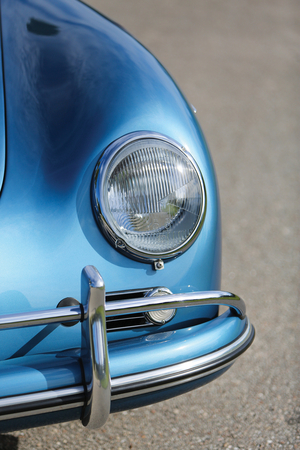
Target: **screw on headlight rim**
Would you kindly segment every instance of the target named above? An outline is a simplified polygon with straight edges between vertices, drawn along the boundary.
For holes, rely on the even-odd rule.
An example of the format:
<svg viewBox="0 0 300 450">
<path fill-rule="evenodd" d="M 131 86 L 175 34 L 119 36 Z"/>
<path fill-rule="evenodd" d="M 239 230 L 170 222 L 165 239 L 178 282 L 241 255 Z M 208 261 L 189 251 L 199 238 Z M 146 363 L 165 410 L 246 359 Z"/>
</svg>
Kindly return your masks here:
<svg viewBox="0 0 300 450">
<path fill-rule="evenodd" d="M 164 268 L 164 264 L 163 260 L 157 260 L 159 261 L 155 261 L 154 264 L 154 269 L 157 270 L 163 270 Z"/>
</svg>

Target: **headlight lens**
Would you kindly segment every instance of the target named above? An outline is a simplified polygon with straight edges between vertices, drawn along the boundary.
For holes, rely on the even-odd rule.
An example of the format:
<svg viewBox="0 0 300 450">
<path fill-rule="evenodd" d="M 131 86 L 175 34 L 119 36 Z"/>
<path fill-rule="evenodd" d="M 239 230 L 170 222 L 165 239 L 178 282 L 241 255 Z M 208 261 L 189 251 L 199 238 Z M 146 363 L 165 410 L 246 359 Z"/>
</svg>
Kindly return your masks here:
<svg viewBox="0 0 300 450">
<path fill-rule="evenodd" d="M 105 234 L 114 244 L 119 249 L 138 259 L 151 261 L 161 258 L 173 257 L 186 250 L 199 232 L 203 219 L 205 208 L 205 193 L 203 180 L 200 172 L 191 156 L 177 144 L 163 136 L 152 133 L 143 134 L 139 133 L 132 133 L 116 141 L 108 147 L 98 162 L 94 173 L 93 192 L 94 206 L 98 222 Z"/>
</svg>

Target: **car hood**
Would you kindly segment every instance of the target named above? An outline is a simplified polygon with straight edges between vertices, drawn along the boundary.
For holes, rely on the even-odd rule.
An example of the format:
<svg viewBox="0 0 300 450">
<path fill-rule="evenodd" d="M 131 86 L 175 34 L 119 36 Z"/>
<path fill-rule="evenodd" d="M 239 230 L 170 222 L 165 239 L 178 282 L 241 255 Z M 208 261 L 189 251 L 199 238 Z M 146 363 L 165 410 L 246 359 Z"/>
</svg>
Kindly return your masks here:
<svg viewBox="0 0 300 450">
<path fill-rule="evenodd" d="M 174 94 L 165 74 L 153 57 L 125 32 L 81 3 L 74 1 L 16 0 L 13 9 L 9 0 L 2 0 L 1 5 L 7 123 L 7 153 L 18 153 L 18 162 L 14 161 L 14 171 L 25 180 L 27 168 L 30 179 L 35 178 L 40 188 L 47 187 L 66 194 L 73 189 L 87 161 L 95 150 L 99 153 L 109 142 L 107 138 L 118 137 L 124 133 L 124 116 L 131 131 L 144 126 L 140 122 L 141 110 L 147 117 L 161 101 L 159 83 L 166 97 L 166 102 L 174 103 Z"/>
</svg>

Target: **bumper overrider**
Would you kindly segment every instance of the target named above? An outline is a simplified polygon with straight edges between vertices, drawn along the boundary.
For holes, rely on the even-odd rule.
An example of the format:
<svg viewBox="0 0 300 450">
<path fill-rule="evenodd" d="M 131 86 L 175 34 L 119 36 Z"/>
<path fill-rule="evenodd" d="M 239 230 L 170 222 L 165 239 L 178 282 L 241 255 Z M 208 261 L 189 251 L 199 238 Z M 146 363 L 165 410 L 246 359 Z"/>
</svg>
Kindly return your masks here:
<svg viewBox="0 0 300 450">
<path fill-rule="evenodd" d="M 23 394 L 0 397 L 0 420 L 5 422 L 22 418 L 51 414 L 58 414 L 64 411 L 74 410 L 79 411 L 82 423 L 89 428 L 98 428 L 105 424 L 113 403 L 150 395 L 155 399 L 156 392 L 177 388 L 178 393 L 185 391 L 179 387 L 188 385 L 196 387 L 200 380 L 207 377 L 208 381 L 228 368 L 251 344 L 254 338 L 254 329 L 246 316 L 245 303 L 239 297 L 224 291 L 195 292 L 189 293 L 105 302 L 105 286 L 101 276 L 94 266 L 86 266 L 82 273 L 82 303 L 77 306 L 66 306 L 50 310 L 0 316 L 0 329 L 12 329 L 23 327 L 42 325 L 81 322 L 81 339 L 80 362 L 82 373 L 82 385 L 75 381 L 73 385 L 46 389 L 28 393 L 25 388 Z M 229 333 L 229 340 L 225 346 L 224 341 L 220 339 L 220 345 L 215 347 L 214 351 L 205 352 L 201 342 L 207 341 L 212 328 L 211 324 L 204 333 L 195 333 L 185 336 L 184 345 L 189 349 L 186 358 L 172 359 L 166 353 L 165 365 L 122 375 L 111 378 L 110 365 L 118 364 L 118 356 L 122 349 L 108 347 L 106 333 L 106 317 L 163 309 L 189 307 L 202 305 L 224 305 L 230 308 L 230 317 L 239 322 L 239 327 L 235 327 L 235 332 Z M 162 337 L 157 343 L 167 353 L 173 351 L 165 332 L 161 333 Z M 219 318 L 211 320 L 223 335 L 228 329 L 228 318 L 218 322 Z M 146 359 L 148 351 L 152 352 L 151 346 L 145 346 Z M 180 340 L 180 333 L 173 338 Z M 135 348 L 141 350 L 142 343 Z M 131 407 L 136 406 L 133 400 Z M 134 352 L 135 346 L 130 350 Z"/>
</svg>

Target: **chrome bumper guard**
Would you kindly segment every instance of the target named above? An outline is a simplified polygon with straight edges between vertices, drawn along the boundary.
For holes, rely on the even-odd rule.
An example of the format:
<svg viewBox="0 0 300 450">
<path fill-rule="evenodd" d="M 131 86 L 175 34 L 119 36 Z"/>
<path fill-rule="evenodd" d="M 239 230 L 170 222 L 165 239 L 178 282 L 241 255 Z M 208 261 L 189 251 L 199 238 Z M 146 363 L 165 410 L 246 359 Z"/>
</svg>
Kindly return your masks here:
<svg viewBox="0 0 300 450">
<path fill-rule="evenodd" d="M 236 358 L 250 346 L 254 338 L 254 329 L 247 319 L 245 329 L 239 337 L 228 345 L 214 352 L 175 365 L 141 373 L 110 379 L 106 330 L 106 317 L 111 316 L 162 309 L 207 305 L 226 305 L 241 319 L 245 318 L 246 309 L 244 301 L 235 295 L 224 291 L 214 291 L 200 292 L 114 301 L 105 304 L 105 287 L 102 277 L 94 266 L 86 266 L 82 272 L 82 303 L 78 306 L 64 307 L 48 310 L 17 314 L 4 315 L 0 316 L 0 330 L 14 328 L 80 321 L 82 329 L 82 340 L 81 357 L 84 369 L 84 386 L 80 386 L 22 395 L 0 399 L 0 420 L 8 419 L 78 407 L 83 407 L 82 423 L 89 428 L 98 428 L 104 425 L 110 412 L 111 399 L 124 398 L 170 387 L 209 375 L 233 363 Z"/>
</svg>

